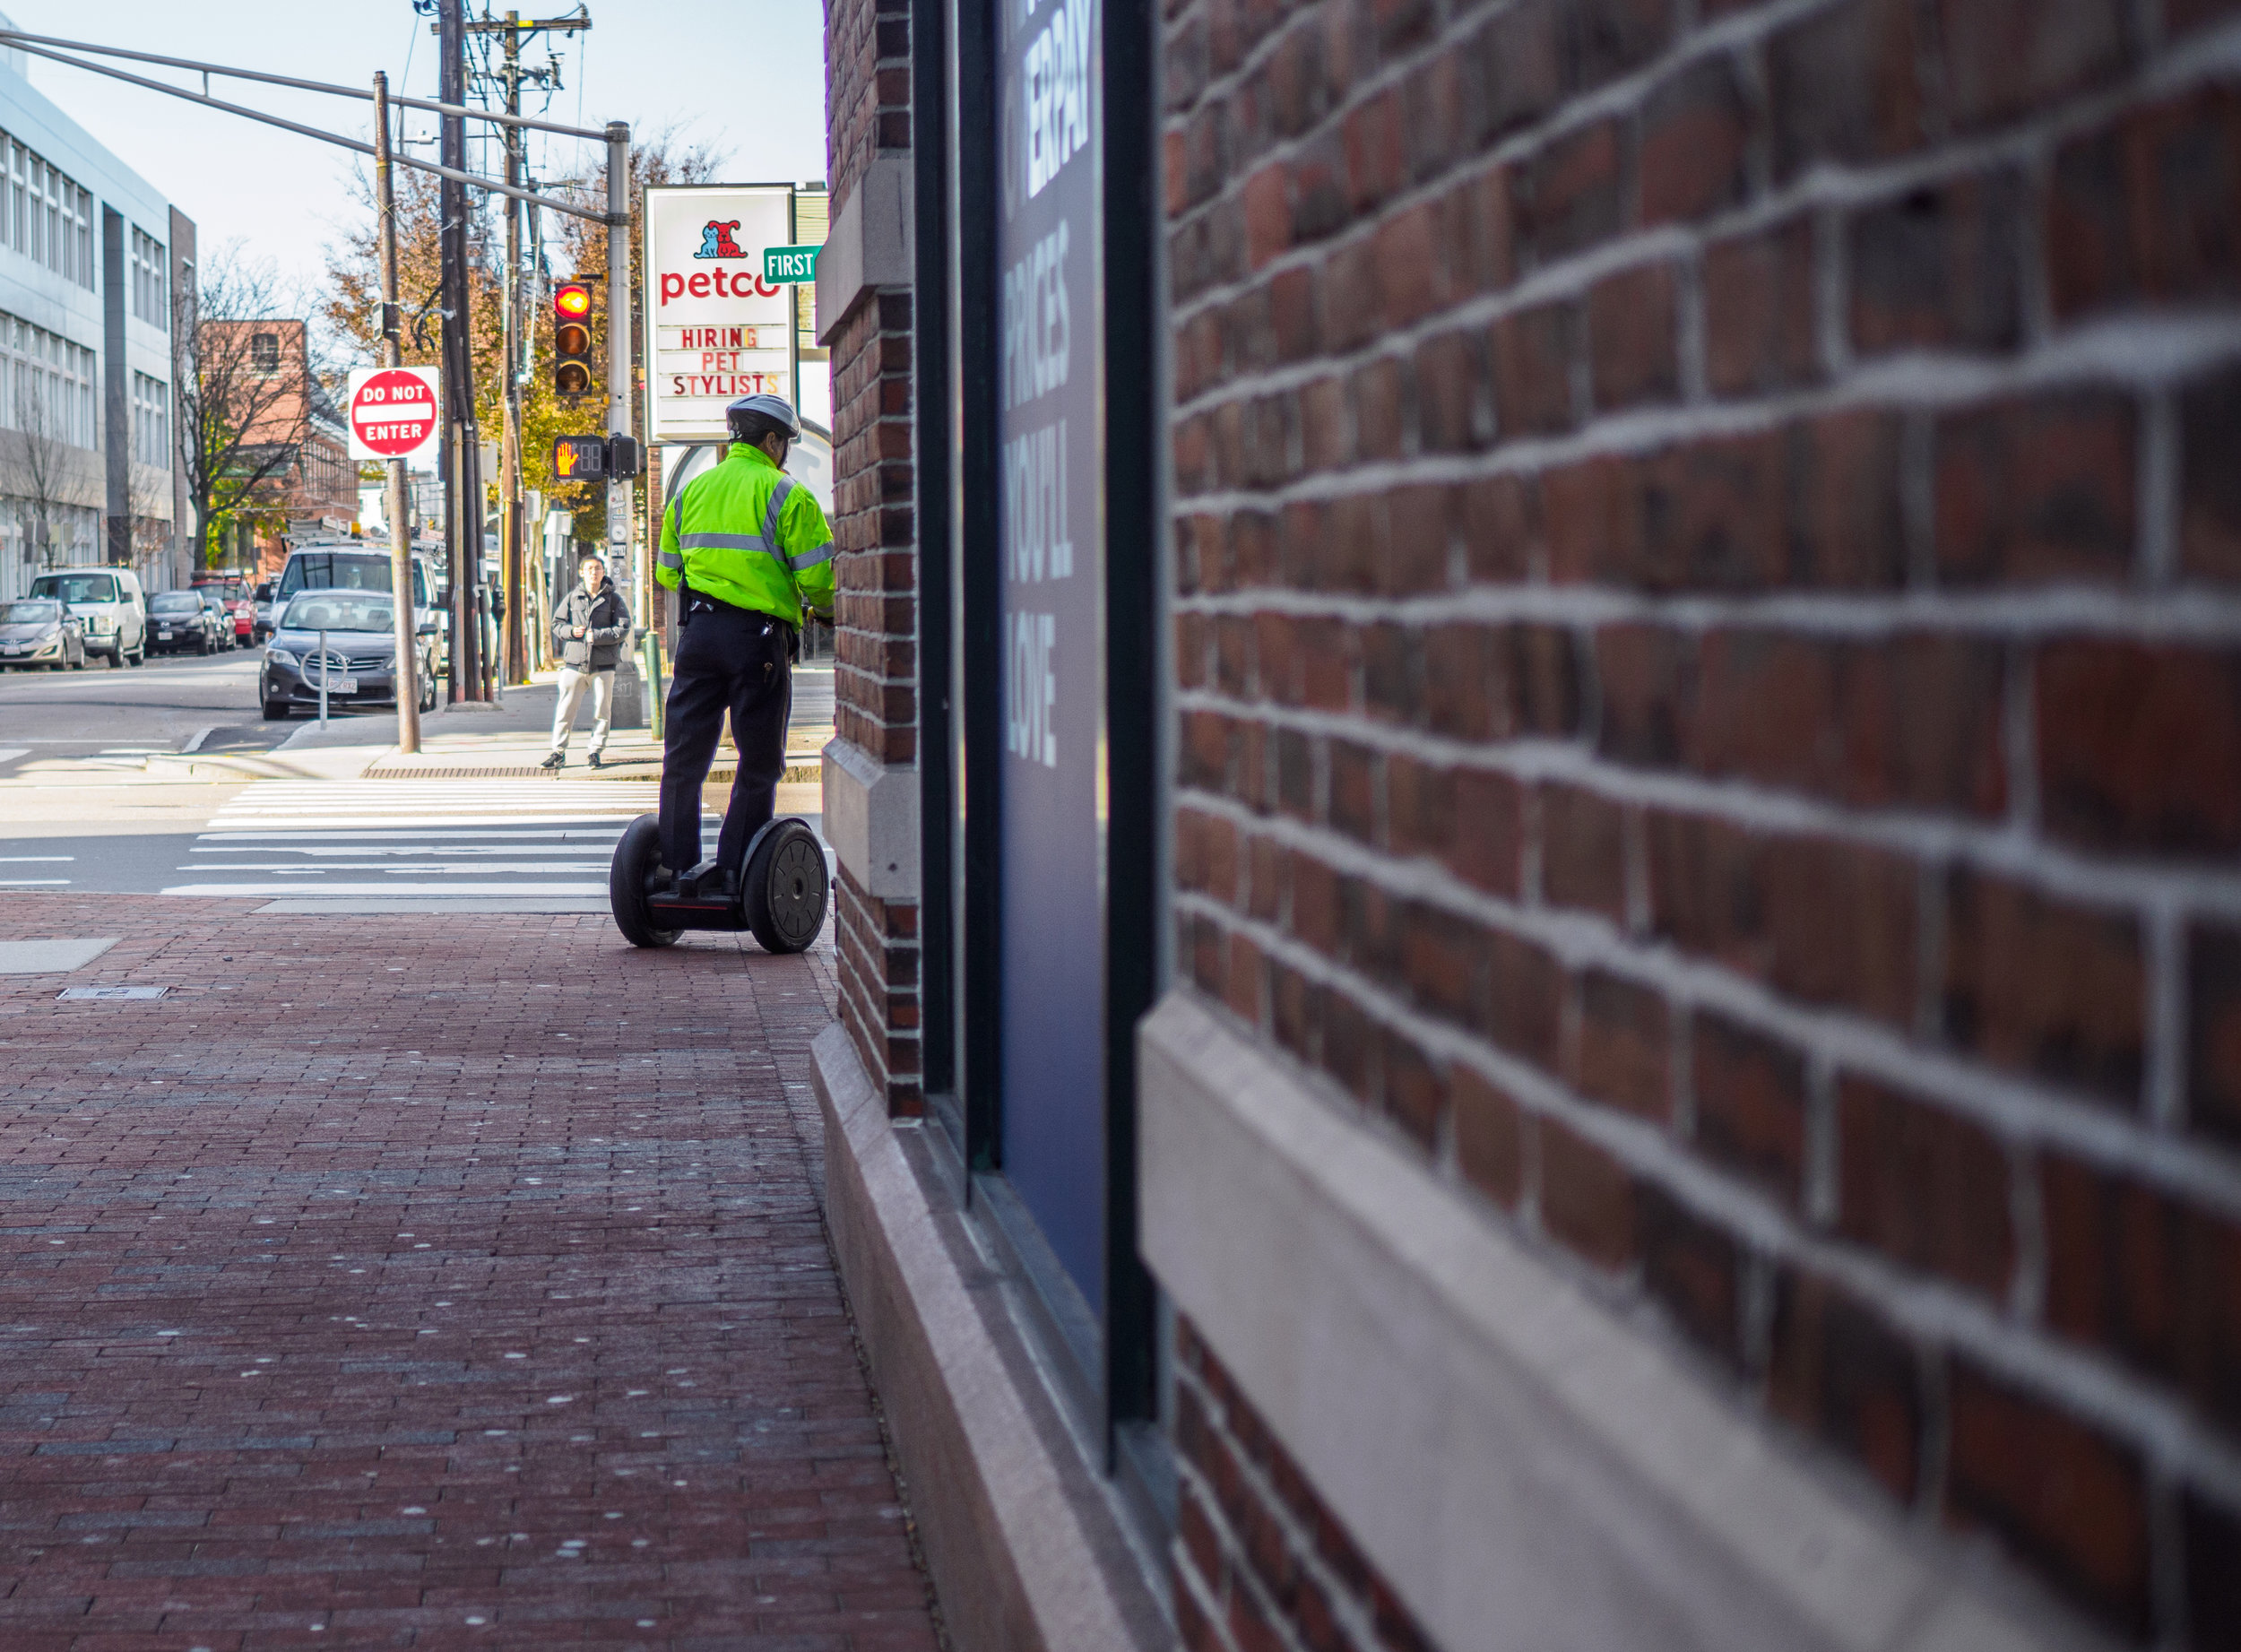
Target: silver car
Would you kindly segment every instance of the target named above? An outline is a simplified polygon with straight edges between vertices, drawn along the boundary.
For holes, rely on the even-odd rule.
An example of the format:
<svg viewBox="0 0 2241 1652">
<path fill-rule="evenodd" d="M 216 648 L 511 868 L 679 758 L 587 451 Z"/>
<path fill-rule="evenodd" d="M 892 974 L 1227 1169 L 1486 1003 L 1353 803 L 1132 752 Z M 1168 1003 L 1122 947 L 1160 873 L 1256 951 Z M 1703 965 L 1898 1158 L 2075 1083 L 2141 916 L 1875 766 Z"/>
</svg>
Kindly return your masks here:
<svg viewBox="0 0 2241 1652">
<path fill-rule="evenodd" d="M 323 680 L 330 710 L 396 703 L 394 607 L 387 592 L 323 588 L 296 595 L 277 611 L 275 633 L 265 653 L 259 685 L 264 719 L 286 719 L 292 707 L 317 708 Z M 433 622 L 423 622 L 420 636 L 420 710 L 433 710 L 435 700 Z"/>
<path fill-rule="evenodd" d="M 83 623 L 57 599 L 29 599 L 0 602 L 0 669 L 83 670 L 87 663 Z"/>
</svg>

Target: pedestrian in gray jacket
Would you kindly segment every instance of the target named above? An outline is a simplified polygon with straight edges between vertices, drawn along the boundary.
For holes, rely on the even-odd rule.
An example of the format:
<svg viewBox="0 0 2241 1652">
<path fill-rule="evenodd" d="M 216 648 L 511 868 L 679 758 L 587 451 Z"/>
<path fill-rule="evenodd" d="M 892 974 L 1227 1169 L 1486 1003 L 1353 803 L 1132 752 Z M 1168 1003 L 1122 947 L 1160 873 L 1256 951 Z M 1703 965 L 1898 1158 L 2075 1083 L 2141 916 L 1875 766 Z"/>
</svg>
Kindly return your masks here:
<svg viewBox="0 0 2241 1652">
<path fill-rule="evenodd" d="M 615 670 L 631 625 L 627 608 L 608 578 L 605 564 L 597 555 L 585 555 L 580 564 L 580 580 L 555 610 L 551 643 L 562 663 L 558 678 L 550 754 L 541 766 L 556 770 L 564 766 L 566 748 L 586 687 L 593 692 L 593 721 L 588 752 L 591 767 L 599 768 L 610 730 Z"/>
</svg>

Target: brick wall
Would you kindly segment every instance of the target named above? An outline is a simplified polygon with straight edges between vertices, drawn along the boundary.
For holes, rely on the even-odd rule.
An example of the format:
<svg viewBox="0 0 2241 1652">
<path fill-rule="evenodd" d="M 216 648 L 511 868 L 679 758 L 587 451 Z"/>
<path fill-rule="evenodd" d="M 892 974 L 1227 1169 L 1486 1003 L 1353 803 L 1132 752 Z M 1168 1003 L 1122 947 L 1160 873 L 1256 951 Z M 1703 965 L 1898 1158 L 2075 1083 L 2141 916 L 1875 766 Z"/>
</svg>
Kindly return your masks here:
<svg viewBox="0 0 2241 1652">
<path fill-rule="evenodd" d="M 1431 1645 L 1407 1610 L 1317 1497 L 1310 1483 L 1186 1318 L 1178 1319 L 1174 1354 L 1178 1551 L 1189 1560 L 1178 1568 L 1173 1611 L 1184 1652 L 1284 1648 L 1281 1624 L 1313 1652 L 1429 1652 Z"/>
<path fill-rule="evenodd" d="M 829 339 L 835 416 L 836 584 L 835 626 L 835 734 L 880 762 L 908 765 L 915 761 L 915 552 L 912 429 L 911 294 L 884 290 L 858 305 Z M 916 903 L 874 899 L 844 869 L 835 891 L 843 1015 L 871 1077 L 898 1114 L 921 1111 Z M 839 218 L 869 164 L 879 157 L 910 152 L 910 96 L 908 0 L 833 0 L 827 8 L 828 138 L 833 216 Z"/>
<path fill-rule="evenodd" d="M 1659 1316 L 1716 1382 L 1934 1529 L 1988 1535 L 2077 1611 L 2133 1641 L 2206 1648 L 2241 1643 L 2241 8 L 2214 0 L 1168 0 L 1163 63 L 1175 385 L 1178 959 L 1198 987 L 1553 1260 Z M 1193 1470 L 1177 1590 L 1209 1647 L 1274 1644 L 1209 1614 L 1256 1571 L 1249 1526 L 1192 1516 L 1214 1479 Z M 1187 1432 L 1208 1383 L 1185 1371 Z"/>
</svg>

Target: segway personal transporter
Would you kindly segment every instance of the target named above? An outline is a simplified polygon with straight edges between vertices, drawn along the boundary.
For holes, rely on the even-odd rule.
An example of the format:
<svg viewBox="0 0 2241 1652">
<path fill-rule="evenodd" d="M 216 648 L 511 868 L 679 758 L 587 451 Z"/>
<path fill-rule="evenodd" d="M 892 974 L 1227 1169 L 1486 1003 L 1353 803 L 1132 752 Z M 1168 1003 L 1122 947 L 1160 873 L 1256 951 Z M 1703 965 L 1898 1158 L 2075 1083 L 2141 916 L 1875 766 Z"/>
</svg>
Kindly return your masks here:
<svg viewBox="0 0 2241 1652">
<path fill-rule="evenodd" d="M 750 840 L 737 895 L 725 895 L 713 876 L 697 881 L 682 873 L 663 887 L 657 815 L 645 814 L 630 822 L 618 843 L 610 869 L 610 905 L 619 930 L 633 946 L 648 948 L 671 946 L 683 930 L 750 931 L 764 949 L 774 954 L 800 953 L 812 944 L 823 926 L 828 904 L 828 873 L 823 848 L 808 825 L 798 817 L 774 817 Z"/>
</svg>

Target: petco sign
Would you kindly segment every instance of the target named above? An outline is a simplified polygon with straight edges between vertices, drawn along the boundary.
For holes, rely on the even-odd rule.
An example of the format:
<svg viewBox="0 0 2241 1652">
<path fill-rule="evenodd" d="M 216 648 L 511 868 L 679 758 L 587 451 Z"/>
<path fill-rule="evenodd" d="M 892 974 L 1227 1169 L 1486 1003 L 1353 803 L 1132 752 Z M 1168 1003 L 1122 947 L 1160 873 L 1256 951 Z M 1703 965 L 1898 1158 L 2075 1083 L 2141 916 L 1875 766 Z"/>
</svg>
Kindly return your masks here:
<svg viewBox="0 0 2241 1652">
<path fill-rule="evenodd" d="M 725 437 L 724 409 L 731 402 L 757 393 L 795 399 L 796 329 L 793 289 L 765 275 L 766 250 L 788 248 L 792 240 L 792 192 L 787 186 L 650 187 L 645 193 L 648 430 L 654 443 L 717 442 Z"/>
</svg>

